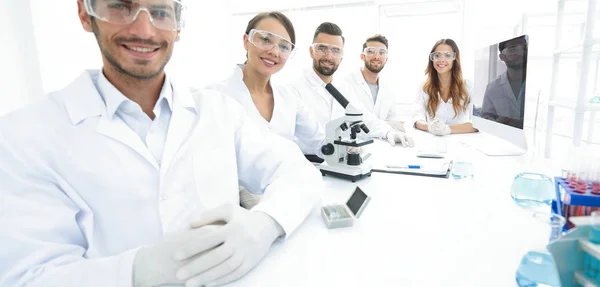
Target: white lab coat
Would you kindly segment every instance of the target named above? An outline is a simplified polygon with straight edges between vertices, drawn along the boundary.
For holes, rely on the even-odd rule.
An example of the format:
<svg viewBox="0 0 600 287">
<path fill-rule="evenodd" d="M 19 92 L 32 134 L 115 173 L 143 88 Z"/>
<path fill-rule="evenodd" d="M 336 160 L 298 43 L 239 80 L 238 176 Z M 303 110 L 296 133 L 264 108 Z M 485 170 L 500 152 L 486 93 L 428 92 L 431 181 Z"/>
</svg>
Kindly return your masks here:
<svg viewBox="0 0 600 287">
<path fill-rule="evenodd" d="M 473 94 L 472 90 L 472 86 L 469 81 L 465 81 L 465 85 L 468 95 L 468 102 L 466 110 L 467 111 L 461 112 L 457 115 L 454 110 L 452 98 L 447 101 L 449 102 L 444 102 L 438 94 L 439 102 L 436 111 L 435 118 L 441 121 L 443 124 L 450 125 L 460 124 L 464 123 L 471 122 L 473 111 L 473 105 L 471 101 L 471 98 Z M 429 122 L 433 121 L 434 117 L 427 112 L 427 103 L 429 99 L 429 96 L 423 89 L 424 82 L 419 86 L 413 108 L 414 112 L 413 118 L 411 122 L 413 126 L 418 121 Z"/>
<path fill-rule="evenodd" d="M 304 103 L 296 91 L 286 86 L 275 84 L 271 79 L 270 84 L 273 91 L 274 103 L 274 109 L 270 122 L 264 119 L 257 108 L 247 87 L 243 81 L 243 69 L 244 65 L 239 65 L 234 68 L 232 75 L 224 81 L 209 86 L 208 88 L 216 90 L 230 96 L 242 105 L 248 115 L 260 125 L 268 128 L 272 131 L 290 140 L 298 143 L 304 154 L 318 155 L 322 157 L 322 154 L 320 150 L 325 138 L 324 130 L 319 124 L 312 111 L 306 107 Z"/>
<path fill-rule="evenodd" d="M 345 116 L 345 110 L 331 95 L 325 88 L 326 83 L 321 80 L 312 68 L 305 71 L 293 81 L 290 84 L 301 96 L 306 106 L 312 109 L 321 126 L 325 129 L 327 122 Z M 387 133 L 393 129 L 388 124 L 374 116 L 371 112 L 364 107 L 361 102 L 352 91 L 344 80 L 337 81 L 334 76 L 332 83 L 349 102 L 357 108 L 363 111 L 363 121 L 370 130 L 369 137 L 374 138 L 386 138 Z M 359 136 L 364 137 L 363 132 Z"/>
<path fill-rule="evenodd" d="M 362 69 L 354 69 L 345 79 L 348 85 L 348 89 L 351 89 L 352 91 L 357 97 L 365 108 L 373 113 L 378 119 L 389 121 L 399 121 L 400 119 L 397 110 L 397 95 L 393 90 L 391 85 L 386 80 L 386 78 L 380 75 L 378 80 L 379 88 L 376 100 L 374 103 L 372 92 L 362 73 Z"/>
<path fill-rule="evenodd" d="M 0 119 L 0 227 L 0 287 L 29 286 L 131 286 L 133 261 L 138 247 L 158 241 L 165 233 L 186 228 L 189 220 L 205 210 L 224 204 L 239 204 L 238 181 L 252 188 L 265 190 L 262 200 L 254 209 L 267 213 L 277 221 L 288 235 L 294 231 L 318 201 L 323 185 L 321 176 L 292 143 L 256 126 L 245 114 L 242 107 L 229 98 L 215 92 L 193 91 L 173 84 L 174 97 L 172 117 L 160 168 L 139 137 L 117 117 L 106 117 L 106 108 L 92 81 L 97 77 L 99 71 L 88 71 L 62 90 L 47 95 L 41 103 L 27 107 Z"/>
<path fill-rule="evenodd" d="M 519 95 L 515 95 L 510 84 L 507 73 L 503 73 L 488 84 L 485 91 L 483 103 L 481 111 L 481 115 L 486 118 L 490 118 L 494 119 L 498 117 L 505 117 L 518 119 L 523 117 L 524 100 L 526 88 L 526 84 L 524 82 L 519 92 Z"/>
</svg>

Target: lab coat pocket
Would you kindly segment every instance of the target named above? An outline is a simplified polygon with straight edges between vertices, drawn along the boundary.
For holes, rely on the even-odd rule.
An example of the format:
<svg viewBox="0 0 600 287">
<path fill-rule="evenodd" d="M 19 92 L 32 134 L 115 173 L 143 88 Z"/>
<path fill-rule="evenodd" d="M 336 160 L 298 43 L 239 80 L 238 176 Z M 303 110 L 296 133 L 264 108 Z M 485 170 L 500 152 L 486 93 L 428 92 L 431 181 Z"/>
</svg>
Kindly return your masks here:
<svg viewBox="0 0 600 287">
<path fill-rule="evenodd" d="M 195 153 L 192 157 L 193 165 L 193 180 L 195 184 L 195 188 L 191 191 L 190 198 L 200 203 L 204 210 L 217 207 L 223 204 L 239 204 L 239 192 L 237 172 L 237 162 L 235 156 L 235 149 L 220 146 L 218 147 L 212 147 L 208 149 L 203 149 L 204 152 Z"/>
</svg>

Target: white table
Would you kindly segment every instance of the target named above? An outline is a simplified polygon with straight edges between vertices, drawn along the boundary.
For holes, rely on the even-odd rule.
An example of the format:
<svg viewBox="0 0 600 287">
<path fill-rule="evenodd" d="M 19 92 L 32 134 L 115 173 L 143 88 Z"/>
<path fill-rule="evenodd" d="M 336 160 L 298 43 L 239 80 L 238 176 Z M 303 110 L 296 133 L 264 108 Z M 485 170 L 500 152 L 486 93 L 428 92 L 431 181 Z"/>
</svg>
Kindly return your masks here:
<svg viewBox="0 0 600 287">
<path fill-rule="evenodd" d="M 524 164 L 526 157 L 488 157 L 461 143 L 476 135 L 454 135 L 439 139 L 419 132 L 415 136 L 418 141 L 443 140 L 447 143 L 449 156 L 467 157 L 474 164 L 475 176 L 473 180 L 456 180 L 393 174 L 373 173 L 372 177 L 354 183 L 328 176 L 324 178 L 327 187 L 323 197 L 323 204 L 345 201 L 358 184 L 372 199 L 362 216 L 351 228 L 328 230 L 322 221 L 319 210 L 315 209 L 300 228 L 285 243 L 277 242 L 262 262 L 248 275 L 230 286 L 502 286 L 515 286 L 515 273 L 523 253 L 548 239 L 549 231 L 547 227 L 532 218 L 530 213 L 516 206 L 510 196 L 510 186 L 515 175 L 526 168 Z"/>
</svg>

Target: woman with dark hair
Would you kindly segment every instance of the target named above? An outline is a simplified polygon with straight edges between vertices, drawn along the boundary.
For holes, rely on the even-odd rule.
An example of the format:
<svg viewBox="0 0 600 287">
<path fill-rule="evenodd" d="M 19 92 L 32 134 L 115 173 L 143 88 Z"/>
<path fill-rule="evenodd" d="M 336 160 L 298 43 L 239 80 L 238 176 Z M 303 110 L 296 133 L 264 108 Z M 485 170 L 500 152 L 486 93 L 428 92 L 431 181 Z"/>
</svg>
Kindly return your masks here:
<svg viewBox="0 0 600 287">
<path fill-rule="evenodd" d="M 451 39 L 442 39 L 435 43 L 429 55 L 429 61 L 426 71 L 427 79 L 419 90 L 417 94 L 415 105 L 415 115 L 412 122 L 415 128 L 421 130 L 426 131 L 439 136 L 451 134 L 466 133 L 476 132 L 477 130 L 472 127 L 471 118 L 473 107 L 471 103 L 471 86 L 463 79 L 460 58 L 460 54 L 457 44 Z"/>
<path fill-rule="evenodd" d="M 306 107 L 298 94 L 294 90 L 282 85 L 278 85 L 272 82 L 271 76 L 282 69 L 295 52 L 295 32 L 291 21 L 283 14 L 279 12 L 265 12 L 257 15 L 249 21 L 243 39 L 244 47 L 247 52 L 247 59 L 245 63 L 237 65 L 229 78 L 222 82 L 210 86 L 207 88 L 218 90 L 239 102 L 244 108 L 248 116 L 254 119 L 259 124 L 284 137 L 297 143 L 304 154 L 315 155 L 322 158 L 321 147 L 325 138 L 323 129 L 310 110 Z M 240 193 L 242 206 L 249 208 L 256 204 L 259 198 L 253 197 L 241 187 Z"/>
</svg>

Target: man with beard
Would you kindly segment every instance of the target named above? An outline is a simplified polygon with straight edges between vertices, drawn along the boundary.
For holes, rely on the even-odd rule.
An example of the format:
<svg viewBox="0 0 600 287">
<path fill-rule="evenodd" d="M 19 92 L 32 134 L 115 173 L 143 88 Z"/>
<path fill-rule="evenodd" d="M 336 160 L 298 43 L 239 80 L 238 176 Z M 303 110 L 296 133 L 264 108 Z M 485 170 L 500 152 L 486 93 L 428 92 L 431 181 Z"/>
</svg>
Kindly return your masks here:
<svg viewBox="0 0 600 287">
<path fill-rule="evenodd" d="M 292 83 L 294 87 L 305 102 L 307 106 L 312 107 L 316 117 L 324 129 L 328 121 L 345 116 L 345 110 L 331 95 L 324 87 L 331 82 L 352 105 L 363 111 L 363 120 L 370 130 L 368 137 L 386 139 L 392 146 L 399 142 L 404 147 L 413 147 L 414 143 L 412 138 L 402 132 L 395 130 L 384 121 L 379 119 L 363 106 L 354 93 L 343 80 L 338 82 L 332 78 L 343 58 L 344 40 L 340 27 L 334 23 L 324 22 L 315 31 L 312 44 L 309 49 L 313 63 L 312 68 L 307 70 Z"/>
<path fill-rule="evenodd" d="M 47 94 L 41 102 L 23 108 L 0 119 L 0 227 L 0 287 L 37 286 L 213 286 L 226 284 L 243 276 L 261 261 L 275 240 L 289 237 L 317 204 L 323 187 L 321 176 L 292 142 L 256 125 L 236 101 L 220 93 L 189 89 L 179 84 L 164 71 L 184 23 L 186 8 L 179 0 L 77 0 L 78 16 L 84 30 L 95 35 L 102 55 L 103 69 L 85 71 L 64 89 Z M 260 202 L 249 211 L 239 206 L 239 183 L 264 194 Z"/>
<path fill-rule="evenodd" d="M 522 129 L 524 121 L 524 108 L 526 84 L 526 75 L 527 59 L 528 41 L 527 36 L 522 36 L 510 40 L 499 43 L 498 49 L 500 53 L 499 57 L 506 65 L 507 71 L 488 84 L 484 95 L 484 99 L 481 112 L 481 117 Z"/>
<path fill-rule="evenodd" d="M 382 35 L 375 35 L 368 38 L 363 45 L 363 49 L 360 57 L 364 63 L 364 67 L 355 70 L 347 76 L 346 81 L 349 86 L 361 101 L 362 105 L 380 119 L 385 121 L 395 129 L 403 132 L 405 131 L 404 124 L 399 118 L 396 109 L 396 96 L 389 85 L 381 82 L 380 74 L 388 60 L 388 41 L 386 37 Z"/>
</svg>

